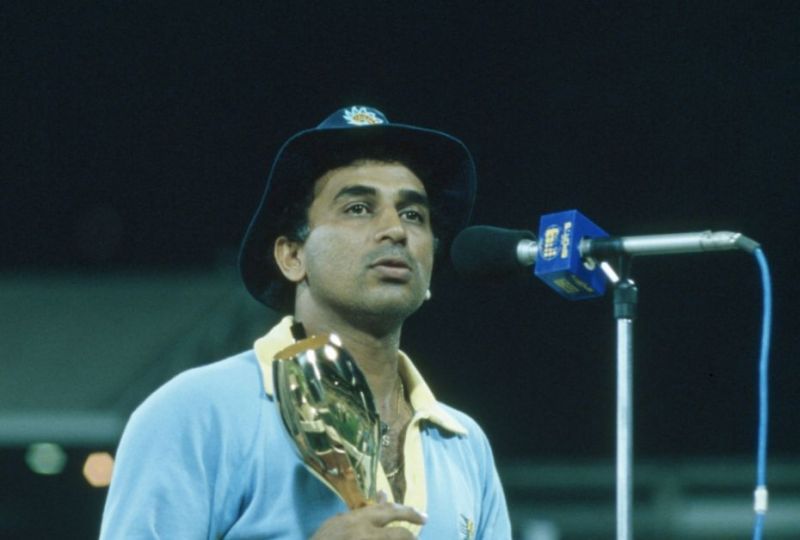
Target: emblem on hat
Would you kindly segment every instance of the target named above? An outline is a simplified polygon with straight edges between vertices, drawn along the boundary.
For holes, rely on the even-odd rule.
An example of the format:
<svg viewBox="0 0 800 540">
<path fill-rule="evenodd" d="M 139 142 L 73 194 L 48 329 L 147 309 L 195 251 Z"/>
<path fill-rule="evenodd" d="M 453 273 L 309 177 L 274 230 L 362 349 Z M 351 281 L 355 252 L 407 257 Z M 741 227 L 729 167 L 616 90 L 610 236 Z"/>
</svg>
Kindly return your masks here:
<svg viewBox="0 0 800 540">
<path fill-rule="evenodd" d="M 354 106 L 344 111 L 343 118 L 348 124 L 358 126 L 373 125 L 382 124 L 384 121 L 373 112 L 364 107 Z"/>
</svg>

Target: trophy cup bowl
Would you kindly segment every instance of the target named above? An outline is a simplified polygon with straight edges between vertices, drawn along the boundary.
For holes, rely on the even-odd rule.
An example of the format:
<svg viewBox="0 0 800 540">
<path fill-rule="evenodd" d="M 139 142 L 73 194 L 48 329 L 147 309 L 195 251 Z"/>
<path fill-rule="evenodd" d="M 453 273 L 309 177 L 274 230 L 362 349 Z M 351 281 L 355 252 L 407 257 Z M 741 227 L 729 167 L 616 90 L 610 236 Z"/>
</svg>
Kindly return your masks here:
<svg viewBox="0 0 800 540">
<path fill-rule="evenodd" d="M 360 508 L 376 500 L 376 483 L 380 444 L 380 422 L 369 387 L 363 374 L 335 334 L 324 334 L 303 339 L 277 353 L 273 361 L 273 376 L 276 398 L 283 422 L 301 457 L 313 472 L 337 492 L 350 509 Z"/>
</svg>

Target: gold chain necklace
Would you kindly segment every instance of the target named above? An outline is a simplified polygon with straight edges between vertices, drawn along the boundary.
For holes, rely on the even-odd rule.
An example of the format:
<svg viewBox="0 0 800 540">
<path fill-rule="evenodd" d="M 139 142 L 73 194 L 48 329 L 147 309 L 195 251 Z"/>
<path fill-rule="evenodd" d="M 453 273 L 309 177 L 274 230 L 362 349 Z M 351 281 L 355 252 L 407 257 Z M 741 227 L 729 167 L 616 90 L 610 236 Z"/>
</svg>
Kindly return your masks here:
<svg viewBox="0 0 800 540">
<path fill-rule="evenodd" d="M 404 465 L 404 463 L 400 463 L 393 471 L 385 473 L 386 479 L 390 479 L 395 476 L 403 469 Z"/>
</svg>

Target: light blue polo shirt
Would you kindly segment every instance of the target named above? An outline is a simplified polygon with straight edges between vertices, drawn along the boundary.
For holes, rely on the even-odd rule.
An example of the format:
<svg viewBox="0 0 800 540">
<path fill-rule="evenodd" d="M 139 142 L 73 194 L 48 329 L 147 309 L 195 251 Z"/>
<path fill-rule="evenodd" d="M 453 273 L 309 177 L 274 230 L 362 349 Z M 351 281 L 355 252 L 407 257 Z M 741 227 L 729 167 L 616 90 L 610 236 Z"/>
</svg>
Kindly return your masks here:
<svg viewBox="0 0 800 540">
<path fill-rule="evenodd" d="M 285 429 L 272 395 L 271 360 L 275 353 L 292 343 L 290 318 L 286 318 L 255 344 L 254 350 L 182 373 L 153 393 L 131 416 L 120 443 L 103 518 L 101 539 L 255 539 L 308 540 L 325 520 L 348 509 L 341 499 L 305 467 Z M 401 354 L 400 369 L 414 412 L 404 444 L 406 491 L 404 503 L 429 514 L 425 526 L 400 523 L 423 540 L 511 540 L 511 530 L 506 504 L 487 439 L 473 419 L 437 401 L 406 354 Z M 379 468 L 378 487 L 391 496 L 391 490 L 383 470 Z"/>
</svg>

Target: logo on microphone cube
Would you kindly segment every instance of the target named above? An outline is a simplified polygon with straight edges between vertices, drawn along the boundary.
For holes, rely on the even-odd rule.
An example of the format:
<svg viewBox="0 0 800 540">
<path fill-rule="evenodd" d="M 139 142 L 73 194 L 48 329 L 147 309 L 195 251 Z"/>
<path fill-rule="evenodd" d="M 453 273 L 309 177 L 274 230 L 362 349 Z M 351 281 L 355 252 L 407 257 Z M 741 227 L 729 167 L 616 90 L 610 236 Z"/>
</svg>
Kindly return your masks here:
<svg viewBox="0 0 800 540">
<path fill-rule="evenodd" d="M 571 240 L 572 222 L 567 222 L 562 225 L 551 225 L 540 235 L 543 239 L 542 256 L 545 260 L 551 260 L 557 257 L 566 260 L 569 256 L 569 249 Z"/>
<path fill-rule="evenodd" d="M 595 238 L 608 236 L 608 234 L 575 209 L 542 216 L 540 221 L 539 236 L 542 240 L 535 266 L 535 274 L 563 297 L 574 300 L 602 296 L 605 290 L 605 278 L 596 266 L 583 261 L 579 251 L 580 240 L 585 237 Z"/>
<path fill-rule="evenodd" d="M 560 227 L 557 225 L 551 225 L 539 236 L 545 240 L 543 240 L 542 253 L 542 258 L 548 261 L 554 259 L 558 254 L 557 242 L 560 235 Z"/>
</svg>

